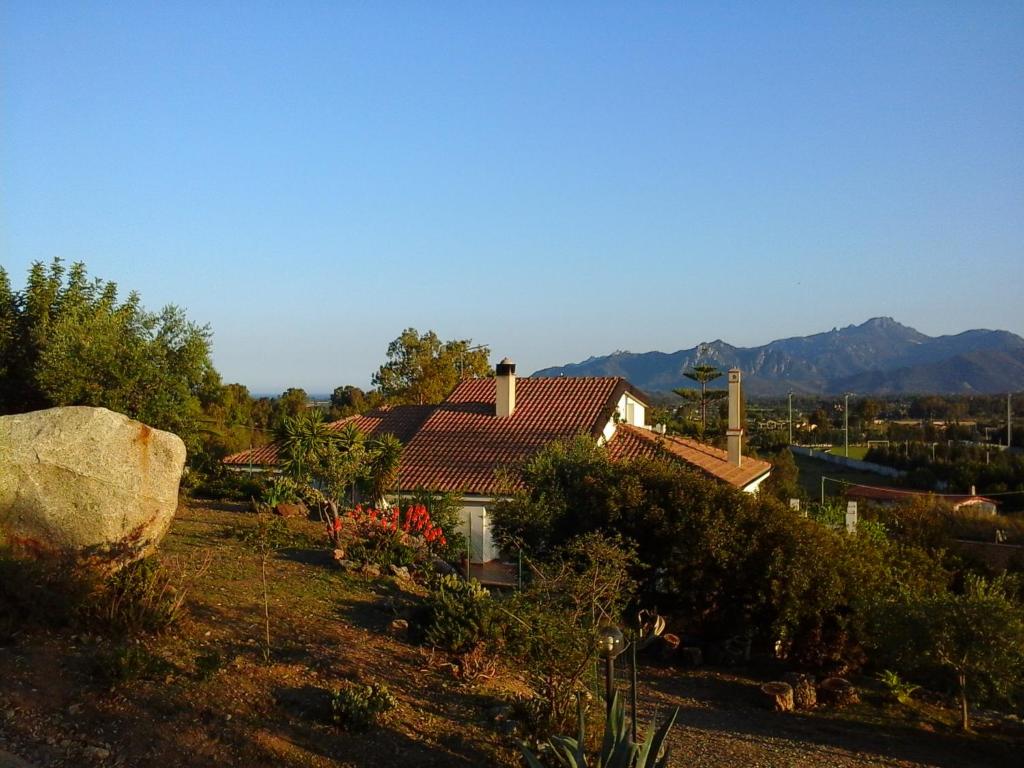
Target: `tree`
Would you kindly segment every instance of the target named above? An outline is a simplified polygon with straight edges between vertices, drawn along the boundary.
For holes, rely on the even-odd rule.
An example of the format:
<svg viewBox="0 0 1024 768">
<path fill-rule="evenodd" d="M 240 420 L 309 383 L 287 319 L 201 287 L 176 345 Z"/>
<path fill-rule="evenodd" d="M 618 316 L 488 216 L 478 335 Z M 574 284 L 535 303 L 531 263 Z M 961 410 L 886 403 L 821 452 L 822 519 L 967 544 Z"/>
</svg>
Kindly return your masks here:
<svg viewBox="0 0 1024 768">
<path fill-rule="evenodd" d="M 457 340 L 442 342 L 432 330 L 422 335 L 414 328 L 409 328 L 388 345 L 387 360 L 373 377 L 373 382 L 387 401 L 394 404 L 433 404 L 441 402 L 463 378 L 491 376 L 492 372 L 488 363 L 489 349 L 485 346 L 472 347 L 471 340 Z"/>
<path fill-rule="evenodd" d="M 969 696 L 979 695 L 1007 700 L 1024 681 L 1024 609 L 1012 599 L 1011 583 L 1005 575 L 990 580 L 968 573 L 961 595 L 945 590 L 937 592 L 904 591 L 897 598 L 880 605 L 875 622 L 875 643 L 901 669 L 911 673 L 920 672 L 929 665 L 936 665 L 953 676 L 959 696 L 961 727 L 970 731 Z"/>
<path fill-rule="evenodd" d="M 698 364 L 689 371 L 683 372 L 685 377 L 698 383 L 700 387 L 699 394 L 693 390 L 685 388 L 672 389 L 674 393 L 687 400 L 698 402 L 701 418 L 701 428 L 702 434 L 706 429 L 707 405 L 712 402 L 727 396 L 728 392 L 724 390 L 707 390 L 708 383 L 722 376 L 723 372 L 712 365 L 706 364 Z"/>
<path fill-rule="evenodd" d="M 334 389 L 330 397 L 332 417 L 339 418 L 363 412 L 366 406 L 366 393 L 358 387 L 346 385 Z"/>
<path fill-rule="evenodd" d="M 862 629 L 867 598 L 885 594 L 902 582 L 944 583 L 945 576 L 925 553 L 831 530 L 788 509 L 767 493 L 747 494 L 671 462 L 651 460 L 614 461 L 590 439 L 582 438 L 570 443 L 553 443 L 524 465 L 519 480 L 525 490 L 494 506 L 492 524 L 497 540 L 520 546 L 528 556 L 543 556 L 577 535 L 594 531 L 616 533 L 636 543 L 638 559 L 646 565 L 634 572 L 648 591 L 660 593 L 710 637 L 725 638 L 746 635 L 770 644 L 782 639 L 795 656 L 822 667 L 859 659 L 856 644 Z"/>
<path fill-rule="evenodd" d="M 120 303 L 115 283 L 89 279 L 83 264 L 75 263 L 67 271 L 58 258 L 47 269 L 40 261 L 32 265 L 24 291 L 12 293 L 5 273 L 0 278 L 0 347 L 4 361 L 0 366 L 0 411 L 11 413 L 62 405 L 90 405 L 110 408 L 182 436 L 191 449 L 198 444 L 199 420 L 203 406 L 217 398 L 221 383 L 210 359 L 210 328 L 189 322 L 181 309 L 169 305 L 156 314 L 145 311 L 136 292 Z"/>
<path fill-rule="evenodd" d="M 276 429 L 282 427 L 286 420 L 290 418 L 294 419 L 304 413 L 308 409 L 309 397 L 303 388 L 290 387 L 272 402 L 273 410 L 271 418 L 272 425 Z"/>
<path fill-rule="evenodd" d="M 368 440 L 354 424 L 348 423 L 336 430 L 325 422 L 320 411 L 305 411 L 297 417 L 286 417 L 278 434 L 281 468 L 285 475 L 303 487 L 308 497 L 315 499 L 332 514 L 336 514 L 348 493 L 358 486 L 363 488 L 373 504 L 378 504 L 396 481 L 403 446 L 393 435 L 385 434 Z"/>
</svg>

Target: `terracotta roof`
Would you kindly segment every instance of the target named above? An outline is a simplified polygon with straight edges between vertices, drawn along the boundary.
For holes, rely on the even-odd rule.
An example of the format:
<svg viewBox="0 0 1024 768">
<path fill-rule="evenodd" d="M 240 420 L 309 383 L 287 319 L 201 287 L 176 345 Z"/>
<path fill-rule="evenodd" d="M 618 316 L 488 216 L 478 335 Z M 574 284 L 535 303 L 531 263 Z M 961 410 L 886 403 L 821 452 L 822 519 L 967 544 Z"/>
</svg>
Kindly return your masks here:
<svg viewBox="0 0 1024 768">
<path fill-rule="evenodd" d="M 339 430 L 349 424 L 354 424 L 364 435 L 371 436 L 392 434 L 404 444 L 409 441 L 423 422 L 437 406 L 404 405 L 402 406 L 385 406 L 362 415 L 353 416 L 332 422 L 328 425 L 330 429 Z M 274 442 L 265 446 L 235 453 L 223 459 L 223 463 L 232 466 L 245 466 L 250 464 L 262 467 L 277 465 L 278 449 Z"/>
<path fill-rule="evenodd" d="M 516 379 L 516 407 L 511 417 L 499 418 L 494 415 L 496 379 L 476 379 L 464 381 L 426 420 L 403 451 L 400 483 L 403 488 L 423 487 L 435 491 L 453 491 L 486 495 L 499 492 L 498 471 L 504 469 L 514 470 L 550 442 L 583 434 L 596 438 L 612 416 L 621 395 L 628 390 L 646 402 L 624 379 L 583 377 L 531 378 Z"/>
<path fill-rule="evenodd" d="M 620 424 L 608 445 L 612 458 L 623 459 L 665 457 L 677 459 L 722 481 L 742 489 L 771 471 L 771 463 L 746 456 L 739 467 L 729 464 L 727 451 L 691 439 L 655 433 L 649 430 Z"/>
<path fill-rule="evenodd" d="M 951 504 L 955 507 L 977 503 L 989 503 L 997 506 L 1000 502 L 980 495 L 962 494 L 942 494 L 905 489 L 859 485 L 851 485 L 845 490 L 848 497 L 877 501 L 901 501 L 916 497 L 932 498 L 944 501 Z"/>
</svg>

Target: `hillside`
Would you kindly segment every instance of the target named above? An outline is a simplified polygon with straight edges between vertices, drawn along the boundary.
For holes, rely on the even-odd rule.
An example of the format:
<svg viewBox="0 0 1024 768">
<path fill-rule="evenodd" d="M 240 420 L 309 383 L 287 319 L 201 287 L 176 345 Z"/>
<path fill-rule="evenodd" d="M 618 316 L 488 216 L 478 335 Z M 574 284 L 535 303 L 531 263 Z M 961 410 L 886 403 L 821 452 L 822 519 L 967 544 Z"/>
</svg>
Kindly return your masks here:
<svg viewBox="0 0 1024 768">
<path fill-rule="evenodd" d="M 183 503 L 157 556 L 167 566 L 189 575 L 185 615 L 164 635 L 131 639 L 66 629 L 24 629 L 0 644 L 0 765 L 36 768 L 273 766 L 277 768 L 347 768 L 381 766 L 436 768 L 525 765 L 514 744 L 519 735 L 504 721 L 510 702 L 527 690 L 521 670 L 500 665 L 475 679 L 463 679 L 447 654 L 431 650 L 393 629 L 395 618 L 413 619 L 422 604 L 422 588 L 390 576 L 369 577 L 340 570 L 322 544 L 320 523 L 297 519 L 286 521 L 295 545 L 277 552 L 267 563 L 273 653 L 268 660 L 261 651 L 264 631 L 259 559 L 243 539 L 256 523 L 246 505 Z M 682 669 L 642 653 L 638 694 L 641 723 L 681 708 L 670 739 L 675 757 L 671 765 L 704 768 L 763 765 L 926 768 L 980 768 L 1007 764 L 1021 748 L 1021 731 L 979 719 L 979 735 L 957 734 L 951 709 L 920 699 L 907 706 L 888 703 L 880 685 L 864 677 L 861 703 L 842 709 L 824 707 L 798 714 L 778 714 L 763 707 L 758 687 L 778 671 L 772 667 Z M 331 722 L 331 692 L 348 681 L 386 683 L 397 698 L 397 714 L 385 724 L 366 732 L 348 731 Z"/>
<path fill-rule="evenodd" d="M 971 330 L 955 335 L 931 337 L 889 318 L 874 318 L 863 323 L 808 336 L 776 340 L 759 347 L 741 348 L 719 340 L 671 353 L 654 351 L 643 353 L 620 352 L 567 365 L 538 370 L 534 376 L 624 376 L 640 388 L 655 393 L 696 385 L 682 375 L 700 360 L 723 369 L 737 367 L 743 371 L 746 390 L 751 396 L 782 395 L 790 391 L 809 394 L 851 391 L 864 394 L 934 393 L 941 394 L 990 394 L 1024 389 L 1024 338 L 1006 331 Z"/>
</svg>

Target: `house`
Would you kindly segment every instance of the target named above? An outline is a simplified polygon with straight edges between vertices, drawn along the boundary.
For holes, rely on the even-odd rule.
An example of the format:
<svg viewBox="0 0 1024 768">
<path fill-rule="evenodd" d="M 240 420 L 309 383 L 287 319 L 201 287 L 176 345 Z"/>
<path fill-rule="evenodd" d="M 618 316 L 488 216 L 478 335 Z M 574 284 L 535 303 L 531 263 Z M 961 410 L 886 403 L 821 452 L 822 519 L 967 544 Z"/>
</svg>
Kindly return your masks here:
<svg viewBox="0 0 1024 768">
<path fill-rule="evenodd" d="M 947 505 L 955 512 L 996 515 L 999 502 L 975 493 L 975 489 L 972 485 L 970 494 L 951 494 L 931 493 L 901 489 L 860 485 L 852 485 L 847 488 L 846 495 L 849 500 L 868 501 L 880 504 L 889 505 L 910 500 L 916 497 L 920 497 L 937 500 Z"/>
<path fill-rule="evenodd" d="M 462 531 L 469 541 L 471 562 L 486 563 L 500 556 L 490 534 L 489 510 L 497 499 L 511 490 L 501 472 L 521 466 L 547 444 L 583 434 L 608 447 L 613 457 L 661 456 L 680 461 L 745 491 L 753 492 L 771 471 L 768 462 L 742 457 L 742 430 L 739 423 L 740 372 L 730 371 L 728 450 L 722 450 L 691 440 L 659 434 L 646 426 L 648 399 L 622 377 L 517 378 L 514 363 L 507 358 L 497 365 L 495 378 L 465 380 L 439 405 L 387 407 L 331 424 L 335 429 L 352 423 L 367 435 L 392 433 L 404 444 L 397 487 L 401 496 L 419 489 L 459 494 L 462 511 Z M 273 467 L 277 462 L 276 447 L 271 445 L 225 457 L 224 464 L 239 470 Z"/>
</svg>

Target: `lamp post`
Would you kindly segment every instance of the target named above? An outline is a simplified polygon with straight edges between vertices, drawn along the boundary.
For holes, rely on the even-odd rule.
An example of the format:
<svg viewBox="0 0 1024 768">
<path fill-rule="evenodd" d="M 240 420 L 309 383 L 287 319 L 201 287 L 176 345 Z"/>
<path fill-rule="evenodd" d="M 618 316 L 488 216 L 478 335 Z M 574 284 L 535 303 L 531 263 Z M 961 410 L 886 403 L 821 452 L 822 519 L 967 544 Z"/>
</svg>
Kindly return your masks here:
<svg viewBox="0 0 1024 768">
<path fill-rule="evenodd" d="M 789 444 L 792 445 L 793 443 L 793 424 L 792 405 L 793 393 L 791 390 L 788 394 L 788 405 L 789 427 Z"/>
<path fill-rule="evenodd" d="M 606 685 L 606 712 L 610 714 L 613 700 L 614 680 L 614 659 L 625 649 L 625 641 L 623 633 L 615 626 L 608 625 L 600 628 L 598 638 L 600 655 L 605 659 Z"/>
<path fill-rule="evenodd" d="M 845 457 L 849 458 L 848 424 L 848 412 L 849 392 L 844 395 L 844 453 Z"/>
</svg>

